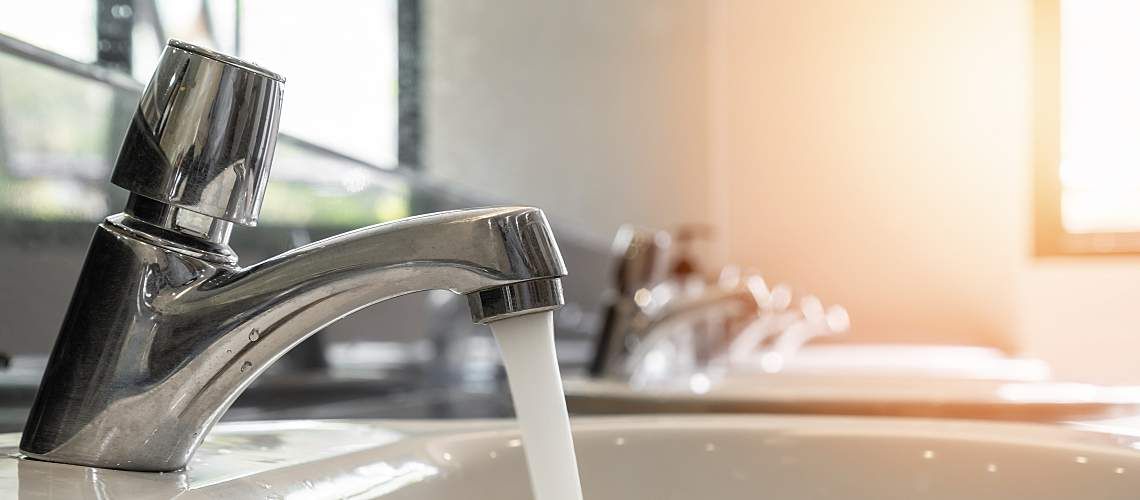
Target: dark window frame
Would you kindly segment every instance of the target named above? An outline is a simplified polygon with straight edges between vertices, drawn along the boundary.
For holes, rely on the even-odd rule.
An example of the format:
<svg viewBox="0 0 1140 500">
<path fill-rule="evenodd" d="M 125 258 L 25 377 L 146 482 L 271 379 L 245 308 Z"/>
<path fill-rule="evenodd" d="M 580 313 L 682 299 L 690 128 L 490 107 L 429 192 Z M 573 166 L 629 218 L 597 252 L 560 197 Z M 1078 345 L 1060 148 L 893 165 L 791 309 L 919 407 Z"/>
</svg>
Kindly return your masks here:
<svg viewBox="0 0 1140 500">
<path fill-rule="evenodd" d="M 420 0 L 398 0 L 397 9 L 398 27 L 398 60 L 397 75 L 398 83 L 397 160 L 400 165 L 415 169 L 422 168 L 423 127 L 422 110 L 422 71 L 423 67 L 422 22 L 422 4 Z"/>
</svg>

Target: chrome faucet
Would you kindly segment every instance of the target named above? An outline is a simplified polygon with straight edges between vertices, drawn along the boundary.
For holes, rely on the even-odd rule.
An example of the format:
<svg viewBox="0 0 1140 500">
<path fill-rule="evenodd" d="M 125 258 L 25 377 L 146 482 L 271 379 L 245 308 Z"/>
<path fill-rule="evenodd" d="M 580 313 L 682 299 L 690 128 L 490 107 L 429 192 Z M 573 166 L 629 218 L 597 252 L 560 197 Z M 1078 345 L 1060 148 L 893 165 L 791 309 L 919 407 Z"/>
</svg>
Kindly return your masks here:
<svg viewBox="0 0 1140 500">
<path fill-rule="evenodd" d="M 674 239 L 669 232 L 628 226 L 620 228 L 614 242 L 614 279 L 606 298 L 605 320 L 597 337 L 590 372 L 592 377 L 624 380 L 635 388 L 691 387 L 691 375 L 699 373 L 706 384 L 730 370 L 750 370 L 758 361 L 762 372 L 778 372 L 808 341 L 848 331 L 849 321 L 846 309 L 836 304 L 826 308 L 816 296 L 808 295 L 801 299 L 798 308 L 792 308 L 792 289 L 783 283 L 770 289 L 762 277 L 754 273 L 743 273 L 736 266 L 725 266 L 716 281 L 707 281 L 696 273 L 692 259 L 669 248 Z M 670 259 L 675 261 L 667 277 L 665 270 Z"/>
<path fill-rule="evenodd" d="M 463 210 L 424 215 L 355 230 L 301 247 L 248 267 L 241 267 L 227 243 L 233 224 L 256 225 L 277 135 L 283 78 L 255 65 L 178 41 L 170 41 L 142 98 L 117 160 L 112 182 L 132 192 L 124 213 L 111 216 L 98 226 L 23 434 L 20 450 L 30 458 L 81 465 L 141 471 L 170 471 L 184 467 L 209 430 L 244 389 L 277 358 L 317 330 L 371 304 L 420 290 L 443 289 L 466 295 L 474 322 L 482 323 L 557 308 L 563 303 L 560 280 L 567 272 L 548 224 L 541 210 L 515 207 Z"/>
<path fill-rule="evenodd" d="M 628 225 L 618 229 L 612 247 L 614 265 L 613 274 L 614 280 L 604 299 L 606 303 L 602 324 L 595 341 L 594 351 L 589 370 L 590 376 L 597 377 L 616 374 L 633 341 L 631 332 L 637 323 L 647 322 L 646 307 L 651 305 L 651 288 L 663 279 L 671 240 L 669 232 Z"/>
<path fill-rule="evenodd" d="M 713 312 L 730 318 L 749 318 L 757 309 L 757 299 L 753 289 L 740 283 L 708 285 L 691 270 L 679 274 L 676 263 L 670 266 L 671 260 L 686 262 L 690 257 L 678 258 L 672 247 L 674 238 L 669 232 L 627 225 L 618 230 L 612 249 L 615 260 L 614 282 L 608 294 L 604 320 L 597 338 L 589 372 L 592 377 L 625 377 L 625 366 L 638 345 L 664 326 L 680 321 L 699 321 Z M 692 268 L 692 263 L 685 263 L 683 267 Z"/>
</svg>

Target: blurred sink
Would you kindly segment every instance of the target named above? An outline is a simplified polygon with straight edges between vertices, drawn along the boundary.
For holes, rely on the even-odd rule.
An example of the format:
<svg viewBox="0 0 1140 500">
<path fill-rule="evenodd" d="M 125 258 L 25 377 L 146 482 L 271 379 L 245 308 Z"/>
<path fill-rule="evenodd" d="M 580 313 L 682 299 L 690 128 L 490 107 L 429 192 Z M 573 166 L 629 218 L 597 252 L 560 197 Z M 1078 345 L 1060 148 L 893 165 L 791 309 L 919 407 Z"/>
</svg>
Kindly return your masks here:
<svg viewBox="0 0 1140 500">
<path fill-rule="evenodd" d="M 873 418 L 696 416 L 582 419 L 575 422 L 575 437 L 586 499 L 596 500 L 720 498 L 731 499 L 777 498 L 787 500 L 829 498 L 868 499 L 1134 499 L 1140 488 L 1140 454 L 1135 437 L 1055 426 Z M 350 421 L 328 422 L 296 421 L 221 424 L 209 437 L 186 472 L 155 474 L 102 470 L 8 458 L 0 459 L 0 496 L 7 498 L 85 497 L 96 498 L 243 498 L 528 499 L 530 494 L 518 433 L 512 423 L 503 421 Z M 17 435 L 0 435 L 0 452 L 13 452 Z"/>
<path fill-rule="evenodd" d="M 751 413 L 892 416 L 935 418 L 962 418 L 1044 422 L 1129 416 L 1140 413 L 1140 387 L 1111 387 L 1072 383 L 1036 382 L 1016 382 L 964 379 L 936 379 L 920 380 L 898 377 L 868 377 L 770 375 L 732 377 L 704 393 L 675 390 L 635 390 L 624 382 L 586 379 L 568 379 L 565 383 L 568 405 L 573 414 L 684 413 Z"/>
<path fill-rule="evenodd" d="M 755 364 L 736 366 L 722 378 L 704 373 L 657 377 L 668 382 L 636 387 L 622 380 L 570 378 L 565 384 L 570 411 L 580 414 L 668 413 L 776 413 L 961 418 L 1051 422 L 1065 420 L 1116 417 L 1140 413 L 1140 387 L 1113 387 L 1049 381 L 1049 367 L 1039 360 L 1009 357 L 995 349 L 960 346 L 849 345 L 807 346 L 792 359 L 778 361 L 757 359 Z M 780 368 L 776 373 L 765 373 L 771 368 Z"/>
<path fill-rule="evenodd" d="M 744 371 L 763 372 L 775 372 L 798 375 L 833 375 L 837 373 L 845 375 L 972 379 L 1019 381 L 1044 381 L 1051 377 L 1049 365 L 1040 359 L 1012 357 L 998 349 L 988 347 L 959 345 L 920 345 L 853 343 L 809 345 L 799 349 L 791 359 L 783 359 L 776 353 L 758 354 L 748 365 L 739 368 Z"/>
<path fill-rule="evenodd" d="M 1117 387 L 1051 382 L 1049 365 L 1038 359 L 1016 358 L 990 347 L 949 345 L 859 344 L 809 344 L 788 359 L 772 359 L 773 352 L 758 352 L 754 359 L 734 363 L 727 368 L 712 363 L 708 368 L 692 372 L 665 369 L 657 374 L 628 382 L 620 379 L 569 378 L 565 383 L 570 410 L 581 415 L 619 415 L 623 413 L 801 413 L 811 415 L 883 416 L 937 418 L 960 418 L 1029 421 L 1054 421 L 1132 416 L 1140 414 L 1140 386 Z"/>
</svg>

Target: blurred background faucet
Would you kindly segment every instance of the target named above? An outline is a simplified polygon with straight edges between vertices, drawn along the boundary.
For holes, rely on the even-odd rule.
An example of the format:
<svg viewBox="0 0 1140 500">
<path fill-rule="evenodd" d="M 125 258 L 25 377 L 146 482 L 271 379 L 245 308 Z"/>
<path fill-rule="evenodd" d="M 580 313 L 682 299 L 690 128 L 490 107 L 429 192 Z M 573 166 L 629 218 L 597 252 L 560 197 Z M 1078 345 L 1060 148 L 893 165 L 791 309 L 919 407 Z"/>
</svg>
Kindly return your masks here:
<svg viewBox="0 0 1140 500">
<path fill-rule="evenodd" d="M 671 238 L 668 232 L 627 225 L 619 229 L 612 246 L 614 266 L 612 273 L 613 281 L 606 293 L 606 302 L 602 325 L 596 340 L 594 352 L 589 370 L 591 376 L 599 377 L 616 371 L 617 366 L 627 353 L 629 338 L 627 333 L 643 314 L 643 309 L 651 305 L 651 288 L 663 279 Z"/>
<path fill-rule="evenodd" d="M 674 233 L 626 225 L 619 230 L 613 244 L 613 284 L 607 295 L 604 321 L 597 337 L 590 372 L 592 377 L 623 379 L 638 387 L 678 384 L 687 388 L 689 377 L 697 373 L 705 380 L 713 380 L 734 366 L 748 368 L 759 362 L 769 372 L 781 371 L 785 361 L 812 339 L 845 332 L 849 326 L 846 310 L 837 304 L 826 309 L 818 298 L 808 295 L 799 300 L 798 307 L 792 307 L 792 289 L 780 283 L 771 289 L 759 274 L 743 272 L 735 266 L 725 266 L 713 280 L 702 272 L 691 246 L 695 240 L 710 238 L 711 230 L 701 226 L 683 226 Z"/>
<path fill-rule="evenodd" d="M 315 331 L 373 303 L 421 290 L 442 289 L 466 295 L 473 321 L 483 323 L 515 315 L 556 309 L 563 303 L 560 279 L 567 272 L 544 214 L 537 209 L 509 207 L 442 212 L 372 226 L 321 240 L 244 268 L 228 244 L 233 224 L 255 225 L 268 178 L 277 132 L 283 83 L 282 77 L 252 64 L 182 42 L 171 41 L 142 97 L 117 160 L 112 182 L 132 192 L 125 210 L 99 224 L 21 439 L 21 452 L 37 459 L 90 466 L 145 471 L 168 471 L 184 467 L 205 435 L 233 401 L 270 364 Z"/>
<path fill-rule="evenodd" d="M 756 299 L 747 287 L 740 286 L 740 281 L 709 283 L 702 274 L 690 246 L 694 240 L 708 238 L 710 230 L 701 226 L 684 226 L 674 234 L 667 231 L 625 225 L 618 231 L 613 244 L 614 265 L 612 289 L 608 291 L 604 319 L 596 341 L 590 372 L 593 377 L 620 376 L 626 372 L 625 366 L 632 352 L 654 332 L 677 321 L 686 321 L 691 327 L 709 317 L 705 313 L 720 311 L 725 313 L 724 319 L 748 316 L 756 310 Z"/>
</svg>

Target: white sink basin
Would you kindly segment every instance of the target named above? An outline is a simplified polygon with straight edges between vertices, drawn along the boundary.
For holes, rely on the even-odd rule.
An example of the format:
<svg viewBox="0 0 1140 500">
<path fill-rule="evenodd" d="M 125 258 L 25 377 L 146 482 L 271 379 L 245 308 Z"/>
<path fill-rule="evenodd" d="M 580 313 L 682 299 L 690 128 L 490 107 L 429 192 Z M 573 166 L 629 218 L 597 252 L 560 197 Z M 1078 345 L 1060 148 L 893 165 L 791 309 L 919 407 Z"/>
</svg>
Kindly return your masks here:
<svg viewBox="0 0 1140 500">
<path fill-rule="evenodd" d="M 698 416 L 583 419 L 574 423 L 585 496 L 588 500 L 675 499 L 1034 499 L 1134 499 L 1140 497 L 1140 439 L 1124 435 L 1052 426 L 872 418 Z M 291 498 L 482 499 L 529 499 L 529 487 L 518 436 L 511 422 L 299 422 L 221 424 L 210 436 L 187 472 L 161 474 L 121 472 L 6 458 L 0 461 L 0 498 Z M 0 435 L 0 452 L 13 453 L 17 435 Z"/>
</svg>

